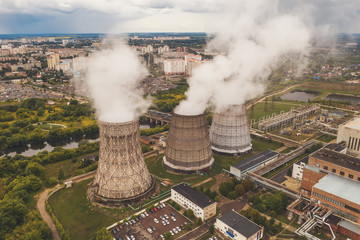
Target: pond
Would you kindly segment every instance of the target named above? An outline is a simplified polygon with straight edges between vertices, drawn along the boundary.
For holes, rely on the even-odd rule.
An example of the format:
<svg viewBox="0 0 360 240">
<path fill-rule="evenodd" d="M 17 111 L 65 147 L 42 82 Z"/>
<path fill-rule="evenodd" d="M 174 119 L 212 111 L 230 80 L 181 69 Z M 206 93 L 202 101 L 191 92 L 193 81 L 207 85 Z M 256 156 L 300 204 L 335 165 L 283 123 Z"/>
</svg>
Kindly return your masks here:
<svg viewBox="0 0 360 240">
<path fill-rule="evenodd" d="M 352 96 L 337 94 L 330 94 L 324 99 L 334 101 L 349 102 L 353 105 L 358 105 L 356 104 L 360 103 L 360 97 Z"/>
<path fill-rule="evenodd" d="M 292 92 L 290 92 L 285 94 L 280 97 L 283 100 L 287 100 L 294 101 L 307 102 L 312 100 L 316 98 L 319 94 L 318 92 L 308 91 L 302 91 L 296 90 Z"/>
<path fill-rule="evenodd" d="M 7 153 L 1 156 L 0 157 L 0 158 L 5 156 L 7 155 L 12 157 L 16 155 L 17 154 L 21 154 L 22 156 L 29 157 L 33 156 L 41 152 L 47 150 L 45 151 L 51 152 L 54 148 L 58 146 L 63 148 L 66 149 L 71 149 L 76 148 L 79 146 L 79 142 L 81 141 L 71 141 L 73 142 L 65 143 L 62 145 L 53 146 L 46 142 L 44 144 L 37 146 L 33 146 L 29 144 L 26 148 L 19 148 L 14 151 L 10 152 Z M 91 143 L 97 141 L 99 141 L 99 137 L 98 139 L 84 139 Z"/>
</svg>

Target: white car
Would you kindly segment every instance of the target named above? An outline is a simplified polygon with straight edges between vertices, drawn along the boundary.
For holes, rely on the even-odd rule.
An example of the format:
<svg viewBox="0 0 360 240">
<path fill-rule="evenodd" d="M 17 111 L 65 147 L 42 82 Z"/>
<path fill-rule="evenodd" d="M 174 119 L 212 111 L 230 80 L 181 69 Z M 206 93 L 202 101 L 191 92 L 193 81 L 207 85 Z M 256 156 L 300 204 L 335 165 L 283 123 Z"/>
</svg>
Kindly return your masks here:
<svg viewBox="0 0 360 240">
<path fill-rule="evenodd" d="M 159 222 L 155 217 L 154 221 L 155 223 L 159 223 Z"/>
<path fill-rule="evenodd" d="M 147 212 L 144 212 L 144 214 L 146 217 L 149 216 Z"/>
<path fill-rule="evenodd" d="M 162 223 L 165 227 L 166 223 L 165 220 L 164 222 L 163 220 Z"/>
<path fill-rule="evenodd" d="M 176 218 L 172 217 L 170 218 L 174 221 L 176 221 Z"/>
<path fill-rule="evenodd" d="M 159 217 L 163 220 L 164 220 L 166 219 L 162 216 Z"/>
<path fill-rule="evenodd" d="M 149 228 L 146 230 L 150 233 L 154 232 Z"/>
<path fill-rule="evenodd" d="M 177 231 L 175 227 L 172 231 L 176 234 L 179 232 Z"/>
<path fill-rule="evenodd" d="M 160 236 L 162 240 L 164 240 L 166 238 L 161 234 Z"/>
<path fill-rule="evenodd" d="M 179 233 L 181 230 L 181 229 L 178 225 L 176 228 Z"/>
<path fill-rule="evenodd" d="M 166 224 L 169 224 L 169 221 L 167 220 L 165 220 Z"/>
<path fill-rule="evenodd" d="M 170 233 L 173 237 L 174 234 L 171 229 L 170 231 Z"/>
<path fill-rule="evenodd" d="M 140 215 L 142 216 L 140 217 L 145 218 L 145 215 L 143 214 Z"/>
<path fill-rule="evenodd" d="M 164 214 L 164 216 L 167 220 L 169 218 L 167 214 Z"/>
</svg>

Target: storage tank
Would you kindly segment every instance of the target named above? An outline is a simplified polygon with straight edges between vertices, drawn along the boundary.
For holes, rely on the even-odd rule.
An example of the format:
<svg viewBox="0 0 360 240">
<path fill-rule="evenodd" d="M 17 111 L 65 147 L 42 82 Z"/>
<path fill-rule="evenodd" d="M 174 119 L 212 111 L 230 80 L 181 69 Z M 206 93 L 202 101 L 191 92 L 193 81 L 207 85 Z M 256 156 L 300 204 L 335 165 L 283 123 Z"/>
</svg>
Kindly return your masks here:
<svg viewBox="0 0 360 240">
<path fill-rule="evenodd" d="M 115 205 L 137 201 L 151 193 L 155 185 L 155 183 L 146 166 L 142 152 L 139 133 L 139 121 L 136 119 L 132 121 L 119 123 L 99 121 L 100 133 L 100 138 L 99 161 L 95 178 L 91 186 L 92 200 L 106 204 Z"/>
<path fill-rule="evenodd" d="M 216 152 L 227 154 L 235 155 L 244 153 L 250 151 L 252 147 L 251 142 L 250 131 L 247 118 L 246 109 L 244 104 L 242 105 L 232 105 L 223 111 L 219 112 L 215 112 L 213 117 L 212 124 L 210 130 L 210 136 L 212 149 Z"/>
<path fill-rule="evenodd" d="M 171 118 L 170 127 L 167 140 L 167 144 L 165 154 L 163 161 L 164 166 L 171 171 L 183 173 L 194 173 L 201 170 L 211 169 L 214 161 L 210 144 L 209 130 L 205 116 L 205 114 L 195 115 L 182 115 L 174 113 Z"/>
</svg>

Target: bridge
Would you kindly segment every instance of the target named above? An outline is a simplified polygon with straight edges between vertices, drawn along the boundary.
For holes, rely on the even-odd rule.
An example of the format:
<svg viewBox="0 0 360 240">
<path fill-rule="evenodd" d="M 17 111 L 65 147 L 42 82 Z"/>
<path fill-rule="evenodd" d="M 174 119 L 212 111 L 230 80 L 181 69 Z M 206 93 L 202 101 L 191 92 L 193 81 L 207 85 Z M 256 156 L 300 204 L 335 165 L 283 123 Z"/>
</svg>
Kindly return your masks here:
<svg viewBox="0 0 360 240">
<path fill-rule="evenodd" d="M 171 119 L 172 115 L 168 113 L 165 113 L 153 110 L 150 110 L 145 116 L 147 121 L 148 119 L 150 123 L 153 123 L 162 125 L 166 124 L 170 124 Z"/>
</svg>

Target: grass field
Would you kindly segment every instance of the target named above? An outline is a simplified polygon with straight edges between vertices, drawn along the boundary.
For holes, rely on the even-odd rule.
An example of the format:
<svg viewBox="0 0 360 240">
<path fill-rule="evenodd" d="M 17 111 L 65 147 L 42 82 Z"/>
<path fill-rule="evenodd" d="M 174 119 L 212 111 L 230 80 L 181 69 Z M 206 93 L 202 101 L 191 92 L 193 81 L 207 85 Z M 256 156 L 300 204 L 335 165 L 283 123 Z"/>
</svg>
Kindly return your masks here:
<svg viewBox="0 0 360 240">
<path fill-rule="evenodd" d="M 299 103 L 281 102 L 276 101 L 272 102 L 271 99 L 268 99 L 268 103 L 262 102 L 255 104 L 254 109 L 251 108 L 247 110 L 248 119 L 254 119 L 257 121 L 262 117 L 267 115 L 271 115 L 274 113 L 279 114 L 282 110 L 286 112 L 291 110 L 291 107 L 297 107 L 300 105 Z"/>
<path fill-rule="evenodd" d="M 88 185 L 93 179 L 89 179 L 76 184 L 72 188 L 62 189 L 52 195 L 49 199 L 49 203 L 58 219 L 63 225 L 66 230 L 69 234 L 70 238 L 74 240 L 85 240 L 94 239 L 95 232 L 102 228 L 122 219 L 127 216 L 132 214 L 132 210 L 128 208 L 122 209 L 114 209 L 102 208 L 91 205 L 86 196 Z"/>
<path fill-rule="evenodd" d="M 272 140 L 273 141 L 270 141 L 266 139 L 252 136 L 252 147 L 254 151 L 260 151 L 258 152 L 264 151 L 268 149 L 275 150 L 283 146 L 283 144 Z"/>
<path fill-rule="evenodd" d="M 193 185 L 202 181 L 206 180 L 209 176 L 193 175 L 186 175 L 167 172 L 162 163 L 162 160 L 164 155 L 160 153 L 160 155 L 152 157 L 145 159 L 149 172 L 156 176 L 160 178 L 168 181 L 172 184 L 174 184 L 182 182 L 187 182 Z"/>
<path fill-rule="evenodd" d="M 334 136 L 329 135 L 325 134 L 321 135 L 321 136 L 317 138 L 317 140 L 328 143 L 329 142 L 330 142 L 335 139 L 337 138 Z"/>
<path fill-rule="evenodd" d="M 46 177 L 57 177 L 60 170 L 61 169 L 63 169 L 65 176 L 65 178 L 68 178 L 74 176 L 77 169 L 77 164 L 72 162 L 71 158 L 67 160 L 63 161 L 44 165 L 45 169 L 45 173 Z"/>
</svg>

